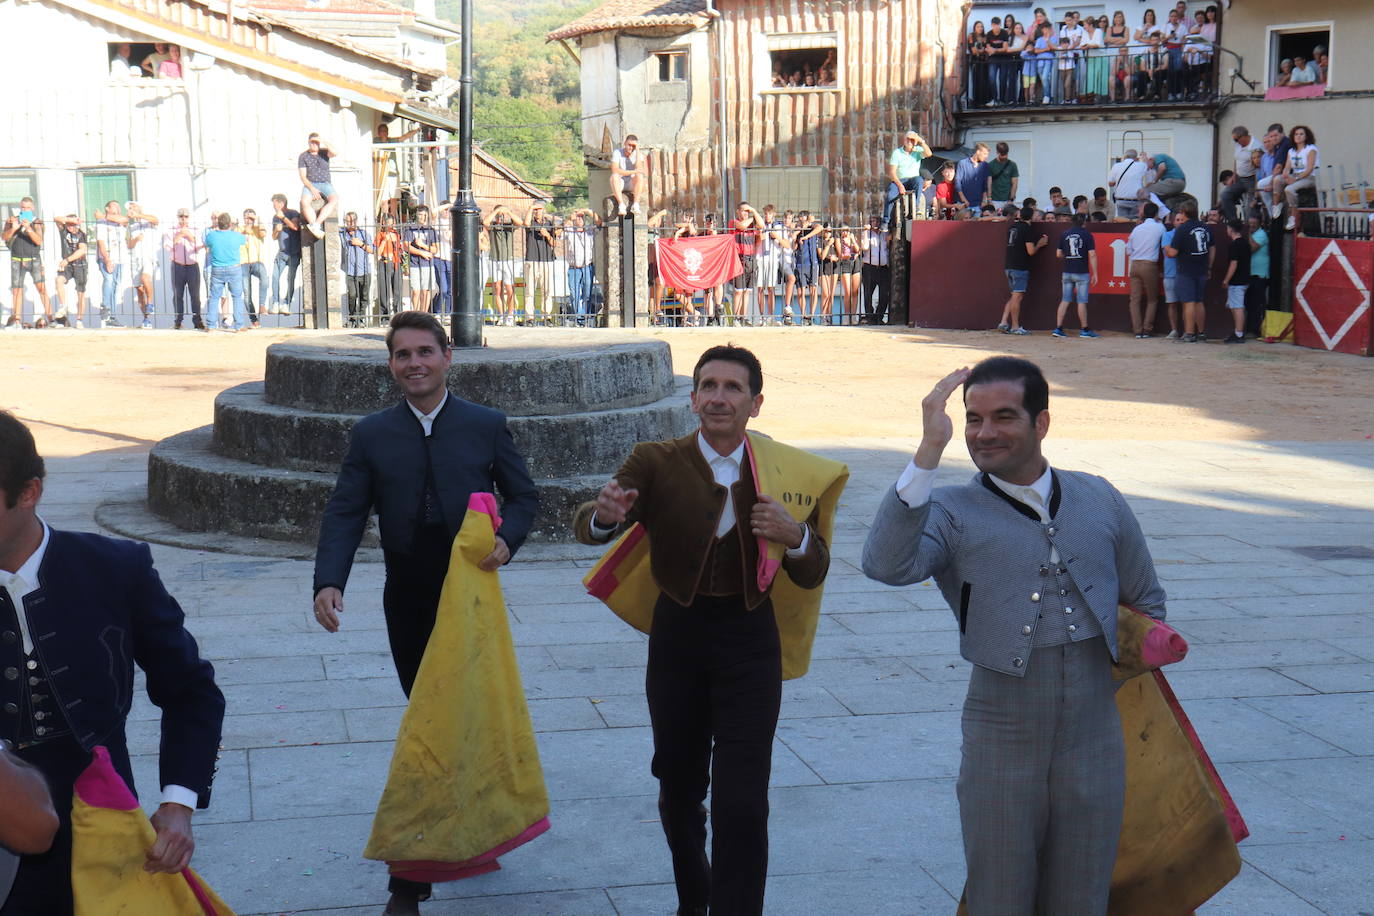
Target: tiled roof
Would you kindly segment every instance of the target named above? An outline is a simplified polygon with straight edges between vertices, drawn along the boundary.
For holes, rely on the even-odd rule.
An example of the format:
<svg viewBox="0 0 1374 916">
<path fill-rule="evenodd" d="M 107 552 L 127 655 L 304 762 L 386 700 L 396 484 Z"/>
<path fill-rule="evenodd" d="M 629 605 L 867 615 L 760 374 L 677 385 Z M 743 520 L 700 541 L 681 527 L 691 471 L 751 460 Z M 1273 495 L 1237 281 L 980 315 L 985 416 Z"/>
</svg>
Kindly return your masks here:
<svg viewBox="0 0 1374 916">
<path fill-rule="evenodd" d="M 545 39 L 552 41 L 603 31 L 631 28 L 680 25 L 689 26 L 700 24 L 706 10 L 706 0 L 610 0 L 572 22 L 548 34 Z"/>
</svg>

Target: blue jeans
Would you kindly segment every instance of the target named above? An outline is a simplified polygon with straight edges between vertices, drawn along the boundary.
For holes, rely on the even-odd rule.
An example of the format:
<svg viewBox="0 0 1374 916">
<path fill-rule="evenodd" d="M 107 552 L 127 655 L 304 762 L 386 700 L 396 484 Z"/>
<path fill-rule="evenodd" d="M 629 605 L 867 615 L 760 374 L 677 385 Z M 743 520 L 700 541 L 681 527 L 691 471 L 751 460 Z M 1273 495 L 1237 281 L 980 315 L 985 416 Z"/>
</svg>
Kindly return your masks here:
<svg viewBox="0 0 1374 916">
<path fill-rule="evenodd" d="M 243 290 L 246 308 L 249 320 L 256 322 L 258 317 L 252 292 L 252 279 L 257 278 L 258 294 L 257 303 L 265 306 L 267 275 L 265 266 L 260 261 L 241 265 L 243 284 Z"/>
<path fill-rule="evenodd" d="M 920 195 L 922 184 L 920 175 L 900 180 L 900 184 L 893 182 L 889 182 L 885 200 L 882 221 L 883 226 L 890 225 L 891 216 L 897 200 L 901 195 L 901 189 Z M 918 200 L 917 206 L 921 206 L 922 202 Z"/>
<path fill-rule="evenodd" d="M 117 305 L 118 291 L 122 270 L 122 263 L 116 263 L 111 271 L 107 271 L 103 262 L 98 257 L 97 260 L 103 276 L 101 302 L 102 313 L 113 314 Z"/>
<path fill-rule="evenodd" d="M 217 329 L 219 325 L 219 302 L 226 284 L 228 285 L 233 309 L 233 326 L 236 331 L 248 325 L 243 299 L 244 275 L 241 265 L 221 267 L 211 267 L 211 273 L 207 305 L 207 324 L 212 329 Z"/>
<path fill-rule="evenodd" d="M 569 307 L 570 311 L 580 317 L 585 316 L 594 278 L 594 264 L 590 263 L 582 267 L 568 267 Z"/>
<path fill-rule="evenodd" d="M 271 306 L 276 307 L 284 302 L 289 306 L 294 306 L 299 303 L 296 294 L 296 274 L 301 262 L 301 254 L 289 255 L 279 252 L 274 261 L 274 268 L 271 283 Z M 284 299 L 279 295 L 279 281 L 284 270 L 288 272 L 286 295 Z"/>
<path fill-rule="evenodd" d="M 1091 274 L 1085 273 L 1066 273 L 1062 275 L 1061 284 L 1062 302 L 1076 302 L 1080 304 L 1087 304 L 1089 299 Z"/>
</svg>

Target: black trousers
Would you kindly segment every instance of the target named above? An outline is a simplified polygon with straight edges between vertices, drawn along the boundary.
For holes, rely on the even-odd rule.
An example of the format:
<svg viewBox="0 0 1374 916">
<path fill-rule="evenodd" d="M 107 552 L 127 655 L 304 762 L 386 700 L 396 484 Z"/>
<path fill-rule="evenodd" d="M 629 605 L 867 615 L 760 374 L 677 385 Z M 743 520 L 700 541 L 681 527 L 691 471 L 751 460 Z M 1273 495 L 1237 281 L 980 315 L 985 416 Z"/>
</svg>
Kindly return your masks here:
<svg viewBox="0 0 1374 916">
<path fill-rule="evenodd" d="M 378 301 L 380 314 L 384 318 L 400 311 L 402 307 L 402 276 L 400 267 L 387 260 L 381 260 L 378 266 Z"/>
<path fill-rule="evenodd" d="M 201 316 L 200 287 L 200 274 L 199 265 L 185 265 L 172 262 L 172 296 L 175 315 L 175 321 L 179 324 L 184 320 L 185 310 L 184 296 L 189 295 L 191 310 L 195 326 L 200 327 L 203 323 Z"/>
<path fill-rule="evenodd" d="M 747 612 L 740 598 L 699 597 L 690 608 L 659 596 L 650 633 L 646 687 L 654 741 L 653 773 L 660 783 L 659 810 L 672 859 L 680 909 L 708 907 L 712 916 L 757 916 L 763 910 L 768 854 L 768 791 L 772 747 L 781 700 L 781 660 L 779 639 L 771 601 Z M 712 847 L 709 861 L 705 849 L 707 809 L 702 805 L 712 784 Z"/>
<path fill-rule="evenodd" d="M 348 299 L 348 318 L 350 326 L 362 326 L 366 320 L 369 306 L 368 299 L 370 280 L 370 274 L 346 275 L 346 283 Z"/>
<path fill-rule="evenodd" d="M 401 554 L 389 551 L 384 554 L 386 573 L 383 596 L 383 605 L 391 651 L 403 692 L 409 697 L 435 623 L 438 603 L 449 564 L 451 541 L 444 527 L 418 528 L 411 554 Z M 388 889 L 391 893 L 425 900 L 431 895 L 431 885 L 391 876 Z"/>
<path fill-rule="evenodd" d="M 861 274 L 862 278 L 863 299 L 868 322 L 874 324 L 882 324 L 886 322 L 890 296 L 890 271 L 887 265 L 877 266 L 864 263 Z"/>
<path fill-rule="evenodd" d="M 72 833 L 71 808 L 74 782 L 91 761 L 91 754 L 82 749 L 73 738 L 58 739 L 16 751 L 17 756 L 39 769 L 47 779 L 60 825 L 52 846 L 45 854 L 22 856 L 13 888 L 0 910 L 0 916 L 71 916 L 73 909 L 71 874 Z M 114 767 L 132 788 L 133 784 L 127 751 L 122 747 L 109 747 Z"/>
</svg>

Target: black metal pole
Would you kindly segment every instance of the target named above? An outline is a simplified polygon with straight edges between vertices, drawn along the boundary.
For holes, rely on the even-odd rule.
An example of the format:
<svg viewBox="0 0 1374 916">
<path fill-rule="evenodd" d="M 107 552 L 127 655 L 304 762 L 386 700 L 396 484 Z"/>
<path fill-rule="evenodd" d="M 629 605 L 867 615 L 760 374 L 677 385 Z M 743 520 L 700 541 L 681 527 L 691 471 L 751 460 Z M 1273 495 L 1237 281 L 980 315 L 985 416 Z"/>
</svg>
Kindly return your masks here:
<svg viewBox="0 0 1374 916">
<path fill-rule="evenodd" d="M 472 173 L 473 67 L 472 30 L 473 0 L 461 0 L 461 47 L 459 165 L 459 186 L 453 211 L 453 253 L 450 267 L 454 304 L 451 321 L 451 335 L 453 347 L 482 347 L 482 293 L 478 241 L 480 210 L 475 200 Z"/>
</svg>

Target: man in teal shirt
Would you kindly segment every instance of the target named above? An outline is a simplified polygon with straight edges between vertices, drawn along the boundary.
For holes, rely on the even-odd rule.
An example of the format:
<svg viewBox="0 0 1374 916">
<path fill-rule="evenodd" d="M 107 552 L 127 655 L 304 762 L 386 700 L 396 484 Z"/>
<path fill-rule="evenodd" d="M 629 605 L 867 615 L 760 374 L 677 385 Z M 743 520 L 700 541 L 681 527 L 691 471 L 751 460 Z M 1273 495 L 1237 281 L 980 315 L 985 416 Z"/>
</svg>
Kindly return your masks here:
<svg viewBox="0 0 1374 916">
<path fill-rule="evenodd" d="M 919 213 L 924 207 L 924 192 L 931 182 L 928 178 L 923 177 L 921 167 L 923 159 L 931 155 L 931 148 L 915 130 L 906 133 L 901 146 L 894 150 L 889 158 L 887 172 L 890 180 L 884 206 L 882 227 L 885 231 L 889 227 L 893 208 L 899 198 L 913 192 L 917 194 L 916 208 Z"/>
<path fill-rule="evenodd" d="M 1185 174 L 1178 162 L 1169 154 L 1160 153 L 1145 157 L 1149 171 L 1138 195 L 1139 200 L 1148 201 L 1152 193 L 1165 202 L 1170 195 L 1182 194 L 1186 186 Z M 1177 208 L 1171 205 L 1170 210 Z"/>
<path fill-rule="evenodd" d="M 216 228 L 206 234 L 205 245 L 209 252 L 210 279 L 207 306 L 207 330 L 219 329 L 219 304 L 224 288 L 228 286 L 232 300 L 233 316 L 233 331 L 243 331 L 249 328 L 243 297 L 243 275 L 241 267 L 241 250 L 246 240 L 243 234 L 232 230 L 232 219 L 228 213 L 219 213 Z"/>
<path fill-rule="evenodd" d="M 1267 304 L 1270 280 L 1270 249 L 1268 237 L 1257 216 L 1251 216 L 1248 221 L 1249 229 L 1249 242 L 1251 249 L 1250 280 L 1245 299 L 1246 331 L 1251 337 L 1257 339 L 1261 337 Z"/>
</svg>

